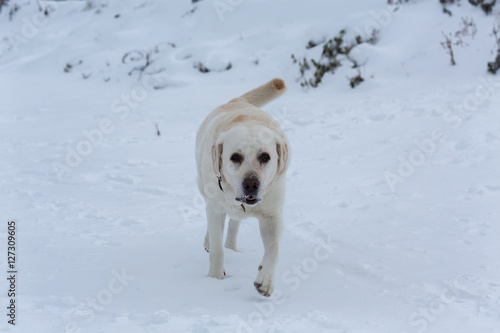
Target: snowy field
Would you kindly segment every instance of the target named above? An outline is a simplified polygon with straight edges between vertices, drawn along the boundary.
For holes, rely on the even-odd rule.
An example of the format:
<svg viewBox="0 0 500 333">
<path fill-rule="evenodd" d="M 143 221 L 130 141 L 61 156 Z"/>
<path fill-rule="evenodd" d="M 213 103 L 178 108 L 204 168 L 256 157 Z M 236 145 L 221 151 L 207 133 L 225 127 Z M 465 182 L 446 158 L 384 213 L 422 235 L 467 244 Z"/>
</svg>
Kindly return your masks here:
<svg viewBox="0 0 500 333">
<path fill-rule="evenodd" d="M 8 279 L 7 251 L 8 221 L 16 221 L 16 297 L 8 297 L 9 281 L 1 278 L 1 332 L 292 332 L 399 333 L 428 332 L 479 333 L 500 331 L 500 172 L 500 77 L 486 73 L 486 63 L 495 58 L 495 41 L 490 32 L 499 14 L 497 7 L 489 16 L 462 0 L 462 6 L 450 6 L 453 17 L 443 13 L 438 0 L 421 0 L 390 7 L 384 0 L 328 1 L 247 0 L 159 1 L 97 1 L 39 2 L 50 14 L 42 16 L 35 1 L 12 1 L 0 13 L 0 155 L 1 269 Z M 292 161 L 288 171 L 285 222 L 275 293 L 269 299 L 258 295 L 253 284 L 263 252 L 257 220 L 246 220 L 239 231 L 239 253 L 225 249 L 226 280 L 208 279 L 208 254 L 202 249 L 206 226 L 204 203 L 197 190 L 194 151 L 196 130 L 210 110 L 275 77 L 283 78 L 289 87 L 286 94 L 263 109 L 278 120 L 291 143 Z M 321 47 L 306 50 L 307 41 L 333 38 L 344 28 L 349 39 L 379 29 L 378 42 L 359 46 L 355 51 L 365 81 L 352 90 L 347 79 L 358 72 L 345 64 L 315 89 L 303 90 L 298 82 L 299 68 L 290 58 L 319 55 Z M 476 22 L 477 34 L 454 48 L 456 67 L 440 44 L 444 33 L 456 31 L 465 15 Z M 10 299 L 16 299 L 15 326 L 8 323 Z M 17 3 L 20 9 L 9 20 L 9 9 Z M 211 71 L 202 74 L 200 64 Z"/>
</svg>

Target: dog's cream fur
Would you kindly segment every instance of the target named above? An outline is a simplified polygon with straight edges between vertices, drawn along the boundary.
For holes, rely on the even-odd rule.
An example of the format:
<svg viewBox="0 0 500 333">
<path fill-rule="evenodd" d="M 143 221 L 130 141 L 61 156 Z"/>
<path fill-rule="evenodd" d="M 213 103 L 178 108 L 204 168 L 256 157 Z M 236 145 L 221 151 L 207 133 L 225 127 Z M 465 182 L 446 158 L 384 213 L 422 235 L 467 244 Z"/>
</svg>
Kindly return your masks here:
<svg viewBox="0 0 500 333">
<path fill-rule="evenodd" d="M 199 189 L 206 202 L 206 212 L 208 223 L 207 233 L 205 239 L 205 249 L 210 253 L 210 266 L 208 275 L 222 280 L 225 276 L 222 242 L 226 215 L 230 217 L 225 247 L 236 251 L 237 234 L 241 220 L 248 217 L 258 217 L 265 252 L 254 284 L 260 294 L 270 296 L 274 289 L 275 271 L 278 260 L 279 245 L 283 226 L 282 210 L 284 203 L 286 170 L 288 165 L 288 143 L 284 133 L 276 122 L 259 108 L 284 93 L 286 89 L 284 81 L 280 79 L 275 79 L 219 107 L 210 113 L 198 130 L 196 141 L 196 156 Z M 257 195 L 245 195 L 244 184 L 246 179 L 256 179 L 259 183 Z M 242 157 L 242 161 L 235 163 L 232 157 L 235 153 Z M 262 154 L 267 154 L 270 160 L 261 161 Z"/>
</svg>

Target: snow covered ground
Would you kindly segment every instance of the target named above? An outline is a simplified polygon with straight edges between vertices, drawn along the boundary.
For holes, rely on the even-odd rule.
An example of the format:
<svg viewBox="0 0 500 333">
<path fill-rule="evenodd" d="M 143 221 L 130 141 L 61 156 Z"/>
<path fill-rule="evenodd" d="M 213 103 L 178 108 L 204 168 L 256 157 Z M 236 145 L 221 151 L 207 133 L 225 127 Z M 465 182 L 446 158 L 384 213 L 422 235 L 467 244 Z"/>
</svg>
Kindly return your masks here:
<svg viewBox="0 0 500 333">
<path fill-rule="evenodd" d="M 1 332 L 425 332 L 479 333 L 500 331 L 500 212 L 498 206 L 500 195 L 500 78 L 486 73 L 486 63 L 494 59 L 495 42 L 490 33 L 498 11 L 489 16 L 465 2 L 459 7 L 450 7 L 453 16 L 443 15 L 438 1 L 414 1 L 395 9 L 382 0 L 330 1 L 205 0 L 193 5 L 188 1 L 96 1 L 40 2 L 51 11 L 48 17 L 39 14 L 36 2 L 10 1 L 21 6 L 10 22 L 7 8 L 0 13 L 0 155 L 1 267 L 7 276 L 7 220 L 17 221 L 17 264 L 16 325 L 9 325 L 6 279 L 0 284 Z M 277 76 L 286 80 L 289 92 L 263 109 L 280 121 L 291 143 L 292 161 L 288 176 L 285 224 L 275 294 L 270 298 L 261 297 L 252 286 L 263 251 L 256 220 L 246 220 L 239 232 L 239 253 L 226 250 L 225 266 L 228 277 L 221 281 L 208 278 L 208 256 L 203 247 L 206 225 L 203 201 L 196 190 L 194 144 L 196 129 L 211 109 Z M 373 28 L 380 30 L 378 42 L 355 50 L 366 82 L 351 90 L 346 79 L 357 71 L 345 65 L 316 88 L 304 92 L 297 81 L 299 68 L 290 58 L 320 53 L 320 49 L 305 50 L 308 41 L 334 37 L 342 28 L 351 36 L 371 33 Z M 474 18 L 478 31 L 474 38 L 466 38 L 467 46 L 455 48 L 456 67 L 440 45 L 444 33 L 456 31 L 463 16 Z M 152 63 L 143 74 L 133 68 L 145 63 L 147 53 Z M 204 74 L 193 67 L 200 63 L 212 71 Z"/>
</svg>

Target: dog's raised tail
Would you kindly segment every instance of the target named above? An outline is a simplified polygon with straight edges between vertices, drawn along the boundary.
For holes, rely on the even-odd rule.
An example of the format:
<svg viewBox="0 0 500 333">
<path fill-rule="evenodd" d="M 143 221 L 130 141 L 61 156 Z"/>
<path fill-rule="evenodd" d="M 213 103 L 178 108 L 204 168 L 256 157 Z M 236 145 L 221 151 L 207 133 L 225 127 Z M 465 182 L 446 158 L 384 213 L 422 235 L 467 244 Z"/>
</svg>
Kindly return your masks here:
<svg viewBox="0 0 500 333">
<path fill-rule="evenodd" d="M 240 98 L 257 107 L 261 107 L 282 95 L 286 90 L 286 86 L 283 80 L 278 78 L 274 78 L 269 82 L 254 89 L 241 96 Z"/>
</svg>

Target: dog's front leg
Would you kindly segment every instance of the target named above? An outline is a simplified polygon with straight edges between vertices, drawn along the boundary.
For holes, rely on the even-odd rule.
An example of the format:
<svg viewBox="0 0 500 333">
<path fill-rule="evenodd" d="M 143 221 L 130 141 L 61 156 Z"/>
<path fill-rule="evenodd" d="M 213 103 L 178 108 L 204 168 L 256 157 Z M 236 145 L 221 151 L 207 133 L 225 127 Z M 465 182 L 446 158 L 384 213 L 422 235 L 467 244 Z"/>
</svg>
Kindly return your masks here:
<svg viewBox="0 0 500 333">
<path fill-rule="evenodd" d="M 259 226 L 265 252 L 261 265 L 259 267 L 259 273 L 254 283 L 257 290 L 261 295 L 268 297 L 271 295 L 274 289 L 275 272 L 278 260 L 279 252 L 279 247 L 283 226 L 283 220 L 281 214 L 272 216 L 259 219 Z"/>
<path fill-rule="evenodd" d="M 209 255 L 210 259 L 208 276 L 219 279 L 224 279 L 225 275 L 224 266 L 224 256 L 222 243 L 223 241 L 223 234 L 226 214 L 219 212 L 215 210 L 209 206 L 207 206 L 206 211 L 208 226 Z"/>
</svg>

